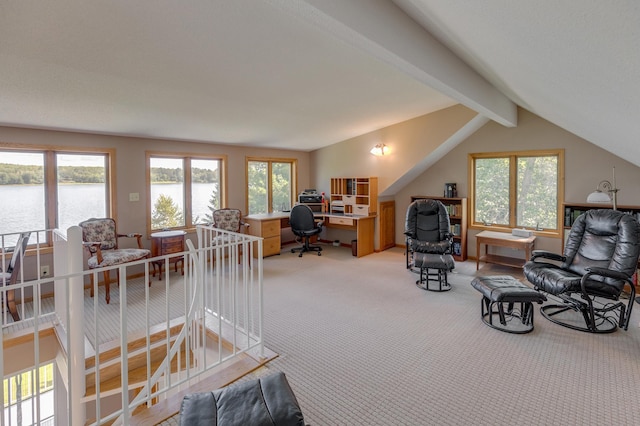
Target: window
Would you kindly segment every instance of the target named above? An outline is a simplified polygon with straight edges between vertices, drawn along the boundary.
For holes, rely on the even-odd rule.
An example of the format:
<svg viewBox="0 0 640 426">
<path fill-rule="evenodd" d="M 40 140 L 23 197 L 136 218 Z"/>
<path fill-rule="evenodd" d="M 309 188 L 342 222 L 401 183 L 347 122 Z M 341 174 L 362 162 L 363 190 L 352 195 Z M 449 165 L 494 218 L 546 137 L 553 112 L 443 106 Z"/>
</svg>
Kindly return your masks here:
<svg viewBox="0 0 640 426">
<path fill-rule="evenodd" d="M 195 158 L 187 156 L 177 156 L 173 154 L 163 154 L 147 153 L 149 190 L 150 190 L 150 205 L 148 205 L 150 230 L 188 228 L 201 224 L 212 222 L 212 211 L 221 207 L 225 204 L 223 188 L 223 169 L 224 157 Z"/>
<path fill-rule="evenodd" d="M 276 160 L 255 158 L 247 158 L 247 183 L 248 187 L 247 196 L 248 214 L 267 213 L 273 212 L 288 211 L 295 202 L 296 161 L 292 159 L 280 159 Z"/>
<path fill-rule="evenodd" d="M 111 194 L 109 167 L 112 156 L 111 152 L 90 152 L 55 150 L 21 149 L 8 150 L 3 149 L 0 152 L 0 197 L 7 208 L 0 209 L 0 234 L 58 228 L 64 231 L 69 227 L 89 218 L 111 216 L 110 198 Z M 9 237 L 5 242 L 15 242 L 17 235 L 13 240 Z"/>
<path fill-rule="evenodd" d="M 37 370 L 31 370 L 3 379 L 4 393 L 3 409 L 4 424 L 32 425 L 41 424 L 54 424 L 54 411 L 55 407 L 54 394 L 54 375 L 53 362 L 42 366 Z"/>
<path fill-rule="evenodd" d="M 564 180 L 563 165 L 563 150 L 470 154 L 471 199 L 472 227 L 493 226 L 511 228 L 528 228 L 556 233 L 560 233 L 559 212 L 561 201 L 563 197 L 561 184 Z"/>
</svg>

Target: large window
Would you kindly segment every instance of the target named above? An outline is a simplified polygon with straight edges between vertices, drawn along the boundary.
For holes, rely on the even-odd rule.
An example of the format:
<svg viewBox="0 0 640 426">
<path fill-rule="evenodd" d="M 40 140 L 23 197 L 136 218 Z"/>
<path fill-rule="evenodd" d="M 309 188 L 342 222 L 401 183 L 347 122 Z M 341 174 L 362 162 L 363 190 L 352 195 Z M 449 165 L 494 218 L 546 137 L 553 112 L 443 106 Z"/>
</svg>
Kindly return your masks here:
<svg viewBox="0 0 640 426">
<path fill-rule="evenodd" d="M 273 212 L 288 211 L 295 204 L 296 161 L 292 159 L 273 159 L 247 158 L 247 181 L 248 189 L 247 194 L 248 214 L 267 213 Z"/>
<path fill-rule="evenodd" d="M 54 389 L 54 365 L 50 363 L 42 366 L 37 370 L 31 370 L 3 379 L 4 395 L 3 408 L 4 424 L 11 425 L 53 425 L 55 421 L 54 416 L 55 412 Z"/>
<path fill-rule="evenodd" d="M 199 224 L 212 223 L 212 210 L 225 206 L 223 178 L 224 157 L 203 157 L 195 158 L 188 156 L 178 156 L 174 154 L 163 154 L 147 153 L 148 164 L 150 200 L 149 213 L 150 230 L 189 228 Z"/>
<path fill-rule="evenodd" d="M 526 228 L 555 233 L 560 232 L 559 211 L 562 198 L 564 152 L 561 150 L 504 153 L 492 153 L 470 154 L 471 200 L 472 226 L 478 227 L 491 226 L 509 228 Z"/>
<path fill-rule="evenodd" d="M 38 150 L 0 149 L 0 196 L 4 206 L 0 211 L 0 234 L 58 228 L 64 231 L 69 227 L 89 218 L 111 216 L 110 200 L 111 196 L 109 167 L 112 155 L 110 152 L 90 152 L 55 150 Z"/>
</svg>

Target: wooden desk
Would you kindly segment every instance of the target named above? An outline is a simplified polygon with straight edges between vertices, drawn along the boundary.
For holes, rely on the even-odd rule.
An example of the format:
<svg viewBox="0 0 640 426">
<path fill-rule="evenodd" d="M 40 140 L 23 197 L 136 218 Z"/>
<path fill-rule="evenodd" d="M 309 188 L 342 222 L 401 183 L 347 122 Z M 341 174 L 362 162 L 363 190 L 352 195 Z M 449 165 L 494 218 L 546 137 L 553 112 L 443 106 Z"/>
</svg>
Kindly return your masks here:
<svg viewBox="0 0 640 426">
<path fill-rule="evenodd" d="M 525 251 L 525 262 L 530 259 L 536 238 L 535 236 L 525 237 L 521 237 L 506 233 L 490 231 L 483 231 L 476 235 L 476 269 L 479 270 L 479 264 L 480 260 L 490 263 L 498 264 L 515 267 L 522 267 L 524 263 L 522 260 L 504 256 L 494 255 L 488 253 L 488 246 L 497 246 L 510 248 Z M 485 244 L 485 255 L 481 257 L 481 244 Z"/>
<path fill-rule="evenodd" d="M 152 245 L 152 257 L 161 256 L 174 253 L 180 253 L 184 251 L 184 240 L 186 232 L 184 231 L 163 231 L 150 234 Z M 184 276 L 184 256 L 177 256 L 169 258 L 169 264 L 173 263 L 176 272 L 177 272 L 177 268 L 179 261 L 181 264 L 181 271 Z M 157 266 L 159 269 L 159 281 L 162 277 L 162 267 L 165 263 L 165 260 L 161 260 L 152 262 L 153 268 L 153 275 L 155 278 L 156 268 Z"/>
<path fill-rule="evenodd" d="M 317 213 L 313 215 L 319 220 L 324 220 L 324 226 L 334 228 L 355 231 L 358 244 L 357 257 L 361 257 L 373 253 L 374 249 L 375 215 L 364 216 Z M 263 238 L 263 256 L 265 257 L 281 253 L 281 244 L 280 229 L 290 227 L 289 220 L 290 213 L 282 212 L 276 212 L 267 214 L 256 214 L 245 216 L 244 220 L 250 224 L 249 228 L 249 234 Z M 254 250 L 255 255 L 257 256 L 257 250 Z"/>
</svg>

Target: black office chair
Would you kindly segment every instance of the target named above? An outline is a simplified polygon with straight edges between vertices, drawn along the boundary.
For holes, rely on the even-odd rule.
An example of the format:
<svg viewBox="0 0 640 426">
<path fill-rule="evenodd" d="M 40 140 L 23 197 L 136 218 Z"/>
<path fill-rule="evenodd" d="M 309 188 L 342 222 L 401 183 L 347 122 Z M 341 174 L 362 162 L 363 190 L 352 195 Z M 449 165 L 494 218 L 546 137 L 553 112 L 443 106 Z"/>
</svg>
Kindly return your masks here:
<svg viewBox="0 0 640 426">
<path fill-rule="evenodd" d="M 321 255 L 322 247 L 316 246 L 310 244 L 310 238 L 315 235 L 317 235 L 321 232 L 324 221 L 321 221 L 316 223 L 313 212 L 309 206 L 302 204 L 298 204 L 293 207 L 290 214 L 290 223 L 292 230 L 292 232 L 303 240 L 303 245 L 299 247 L 291 249 L 291 252 L 300 251 L 299 257 L 302 257 L 304 252 L 313 251 L 317 251 L 319 257 Z"/>
<path fill-rule="evenodd" d="M 553 296 L 559 301 L 541 307 L 541 313 L 549 320 L 560 325 L 577 330 L 595 333 L 607 333 L 615 331 L 619 327 L 627 330 L 635 297 L 635 287 L 631 278 L 635 272 L 640 254 L 640 225 L 634 217 L 621 212 L 607 209 L 593 209 L 578 217 L 572 226 L 562 255 L 540 250 L 533 250 L 532 259 L 524 265 L 524 276 L 538 290 Z M 626 283 L 631 293 L 627 299 L 620 300 Z"/>
<path fill-rule="evenodd" d="M 441 201 L 430 199 L 419 199 L 410 204 L 407 210 L 405 225 L 406 247 L 406 267 L 420 271 L 420 277 L 416 284 L 424 290 L 437 291 L 444 291 L 452 289 L 448 282 L 447 273 L 455 269 L 455 262 L 452 255 L 453 234 L 451 234 L 449 213 Z M 430 280 L 438 283 L 437 289 L 429 288 Z"/>
</svg>

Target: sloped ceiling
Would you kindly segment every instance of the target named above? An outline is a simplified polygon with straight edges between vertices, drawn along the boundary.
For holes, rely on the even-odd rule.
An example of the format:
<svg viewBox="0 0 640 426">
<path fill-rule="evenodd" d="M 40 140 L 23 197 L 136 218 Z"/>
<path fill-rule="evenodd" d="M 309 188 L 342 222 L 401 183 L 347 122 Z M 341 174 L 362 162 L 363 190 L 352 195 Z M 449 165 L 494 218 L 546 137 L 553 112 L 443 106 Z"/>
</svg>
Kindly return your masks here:
<svg viewBox="0 0 640 426">
<path fill-rule="evenodd" d="M 395 0 L 205 0 L 182 2 L 156 0 L 87 2 L 83 1 L 29 2 L 14 0 L 0 2 L 0 125 L 64 130 L 305 150 L 314 150 L 395 123 L 460 103 L 506 126 L 516 125 L 516 104 L 624 158 L 640 163 L 640 110 L 640 7 L 637 2 L 582 0 L 576 3 L 539 0 L 534 2 Z"/>
</svg>

